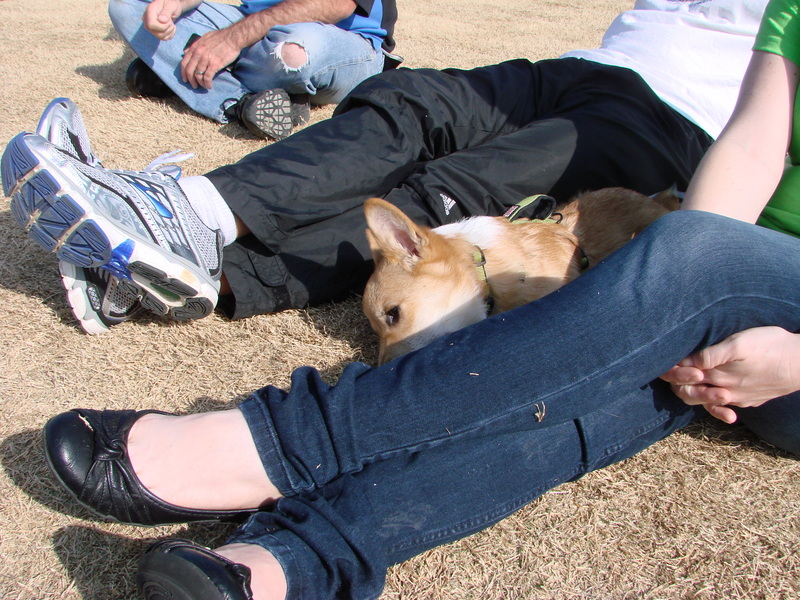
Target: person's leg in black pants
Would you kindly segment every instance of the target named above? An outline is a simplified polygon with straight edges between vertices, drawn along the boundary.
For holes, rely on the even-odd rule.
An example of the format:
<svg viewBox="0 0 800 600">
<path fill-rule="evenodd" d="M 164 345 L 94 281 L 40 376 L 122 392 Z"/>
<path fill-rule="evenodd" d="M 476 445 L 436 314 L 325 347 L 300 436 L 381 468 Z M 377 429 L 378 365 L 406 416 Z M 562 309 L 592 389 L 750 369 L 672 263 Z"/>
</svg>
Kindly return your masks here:
<svg viewBox="0 0 800 600">
<path fill-rule="evenodd" d="M 226 248 L 224 270 L 234 294 L 220 305 L 235 318 L 328 301 L 360 289 L 371 271 L 370 256 L 364 235 L 363 201 L 370 196 L 384 196 L 418 222 L 434 226 L 472 215 L 497 215 L 528 194 L 549 193 L 564 201 L 575 192 L 620 185 L 650 194 L 687 181 L 712 139 L 661 102 L 637 74 L 627 70 L 571 58 L 532 63 L 520 60 L 469 71 L 400 70 L 369 80 L 360 86 L 342 103 L 332 118 L 207 175 L 253 235 Z"/>
</svg>

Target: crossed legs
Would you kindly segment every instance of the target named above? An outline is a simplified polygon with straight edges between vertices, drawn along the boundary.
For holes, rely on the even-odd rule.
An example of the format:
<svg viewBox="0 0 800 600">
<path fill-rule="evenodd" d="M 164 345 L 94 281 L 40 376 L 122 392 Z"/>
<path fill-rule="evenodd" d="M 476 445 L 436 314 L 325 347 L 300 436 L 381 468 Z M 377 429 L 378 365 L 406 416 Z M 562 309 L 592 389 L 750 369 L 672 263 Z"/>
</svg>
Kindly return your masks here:
<svg viewBox="0 0 800 600">
<path fill-rule="evenodd" d="M 774 324 L 795 332 L 800 329 L 800 276 L 785 266 L 796 254 L 798 240 L 714 215 L 682 212 L 666 216 L 612 257 L 556 294 L 461 331 L 383 367 L 349 366 L 336 386 L 325 385 L 311 368 L 295 371 L 290 392 L 264 387 L 235 410 L 188 417 L 143 416 L 129 433 L 130 459 L 143 484 L 166 501 L 191 503 L 195 508 L 263 508 L 248 519 L 219 552 L 252 568 L 255 600 L 286 595 L 290 598 L 330 598 L 345 588 L 356 598 L 379 594 L 387 565 L 495 523 L 553 486 L 632 455 L 697 418 L 700 413 L 680 403 L 656 377 L 687 354 L 746 328 Z M 795 408 L 764 428 L 796 433 L 797 397 L 784 399 Z"/>
</svg>

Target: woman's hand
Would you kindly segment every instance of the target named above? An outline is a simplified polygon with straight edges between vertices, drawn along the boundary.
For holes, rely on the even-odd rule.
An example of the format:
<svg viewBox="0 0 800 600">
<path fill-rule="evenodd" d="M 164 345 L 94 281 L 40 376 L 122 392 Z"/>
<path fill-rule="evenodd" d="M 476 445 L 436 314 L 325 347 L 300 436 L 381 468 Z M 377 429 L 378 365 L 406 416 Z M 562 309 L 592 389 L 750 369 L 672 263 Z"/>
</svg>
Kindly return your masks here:
<svg viewBox="0 0 800 600">
<path fill-rule="evenodd" d="M 670 383 L 674 393 L 688 405 L 702 405 L 713 416 L 727 423 L 736 422 L 737 414 L 728 406 L 745 407 L 758 406 L 774 398 L 786 395 L 800 389 L 800 336 L 778 327 L 760 327 L 743 331 L 733 335 L 721 342 L 691 355 L 660 377 Z"/>
</svg>

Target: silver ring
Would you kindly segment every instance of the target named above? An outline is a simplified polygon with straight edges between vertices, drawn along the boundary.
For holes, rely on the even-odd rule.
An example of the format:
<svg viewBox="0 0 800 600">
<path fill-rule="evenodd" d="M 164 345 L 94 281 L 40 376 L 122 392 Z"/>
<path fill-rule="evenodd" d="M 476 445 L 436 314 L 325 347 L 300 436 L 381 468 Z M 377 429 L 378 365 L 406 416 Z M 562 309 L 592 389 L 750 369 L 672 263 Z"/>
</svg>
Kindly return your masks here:
<svg viewBox="0 0 800 600">
<path fill-rule="evenodd" d="M 206 72 L 204 71 L 197 70 L 196 69 L 195 74 L 202 75 Z"/>
</svg>

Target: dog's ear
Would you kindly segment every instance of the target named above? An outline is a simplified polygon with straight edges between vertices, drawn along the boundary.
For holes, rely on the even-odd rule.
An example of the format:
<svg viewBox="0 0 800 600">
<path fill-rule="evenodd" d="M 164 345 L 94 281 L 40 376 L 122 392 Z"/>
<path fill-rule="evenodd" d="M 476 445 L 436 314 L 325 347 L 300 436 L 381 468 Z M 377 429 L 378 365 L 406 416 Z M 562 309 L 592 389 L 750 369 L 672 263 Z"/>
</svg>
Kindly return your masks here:
<svg viewBox="0 0 800 600">
<path fill-rule="evenodd" d="M 427 228 L 416 225 L 400 209 L 380 198 L 369 198 L 365 204 L 365 214 L 368 227 L 367 236 L 372 254 L 376 264 L 383 260 L 395 262 L 410 270 L 419 260 L 424 248 L 428 243 L 429 237 Z"/>
</svg>

